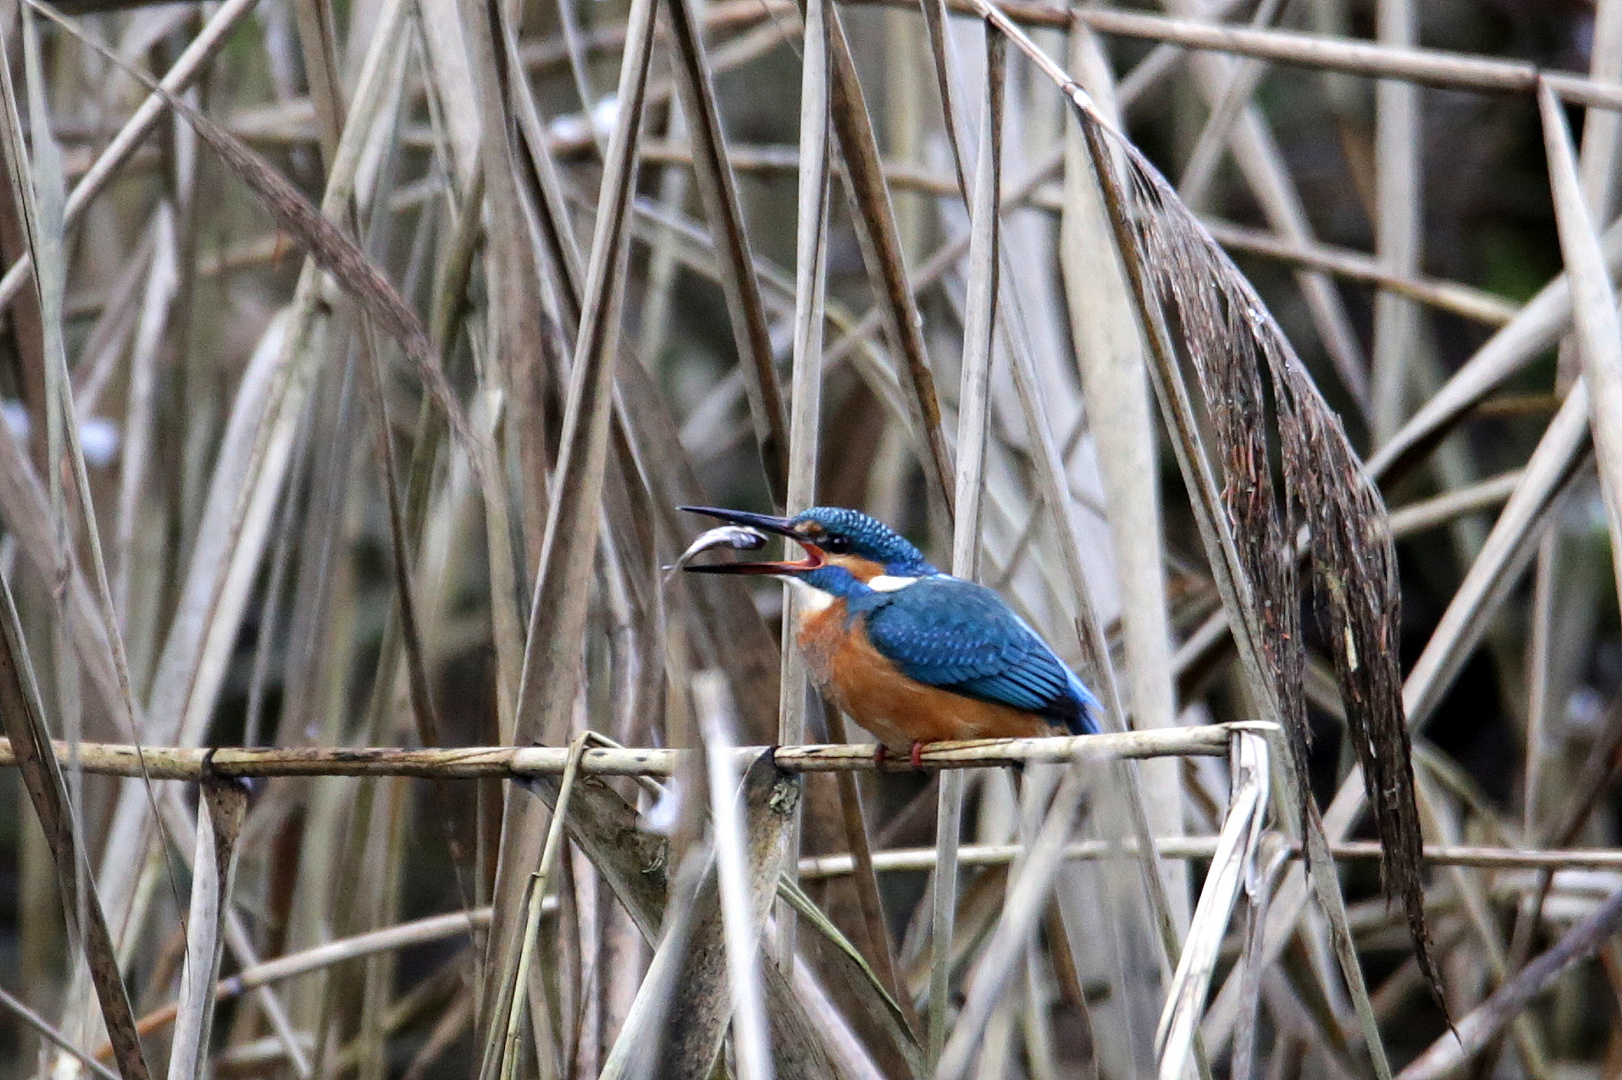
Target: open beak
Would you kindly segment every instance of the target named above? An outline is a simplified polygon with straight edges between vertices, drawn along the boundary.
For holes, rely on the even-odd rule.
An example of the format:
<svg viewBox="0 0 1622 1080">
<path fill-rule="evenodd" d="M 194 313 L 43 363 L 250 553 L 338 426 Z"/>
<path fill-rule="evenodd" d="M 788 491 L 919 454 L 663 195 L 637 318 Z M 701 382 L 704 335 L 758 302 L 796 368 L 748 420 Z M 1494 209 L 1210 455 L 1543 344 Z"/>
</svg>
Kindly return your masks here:
<svg viewBox="0 0 1622 1080">
<path fill-rule="evenodd" d="M 793 574 L 817 569 L 826 564 L 826 558 L 820 549 L 803 539 L 794 532 L 791 519 L 728 509 L 691 506 L 680 506 L 681 510 L 709 516 L 725 522 L 787 537 L 800 545 L 805 551 L 805 559 L 794 561 L 737 562 L 684 566 L 687 571 L 713 574 L 758 575 Z"/>
</svg>

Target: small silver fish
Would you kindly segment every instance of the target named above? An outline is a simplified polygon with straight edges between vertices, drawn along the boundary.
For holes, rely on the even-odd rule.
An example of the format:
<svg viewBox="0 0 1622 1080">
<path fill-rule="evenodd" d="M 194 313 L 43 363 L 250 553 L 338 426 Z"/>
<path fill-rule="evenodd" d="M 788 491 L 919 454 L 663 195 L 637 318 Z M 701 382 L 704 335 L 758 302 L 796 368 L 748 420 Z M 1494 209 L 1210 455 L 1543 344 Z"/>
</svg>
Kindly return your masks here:
<svg viewBox="0 0 1622 1080">
<path fill-rule="evenodd" d="M 661 567 L 666 573 L 666 581 L 682 569 L 698 555 L 717 548 L 749 551 L 758 550 L 768 545 L 769 537 L 753 528 L 734 525 L 724 525 L 707 531 L 699 536 L 672 565 Z"/>
</svg>

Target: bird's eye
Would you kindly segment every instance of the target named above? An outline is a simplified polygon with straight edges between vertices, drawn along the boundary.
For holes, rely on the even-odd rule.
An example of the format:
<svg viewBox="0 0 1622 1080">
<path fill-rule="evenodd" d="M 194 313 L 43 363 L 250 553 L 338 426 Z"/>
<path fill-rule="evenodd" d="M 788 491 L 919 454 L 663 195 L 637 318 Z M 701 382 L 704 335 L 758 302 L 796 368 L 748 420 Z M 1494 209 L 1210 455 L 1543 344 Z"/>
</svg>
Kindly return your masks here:
<svg viewBox="0 0 1622 1080">
<path fill-rule="evenodd" d="M 825 540 L 823 545 L 828 552 L 835 554 L 847 553 L 850 549 L 851 543 L 847 537 L 836 535 L 831 535 Z"/>
</svg>

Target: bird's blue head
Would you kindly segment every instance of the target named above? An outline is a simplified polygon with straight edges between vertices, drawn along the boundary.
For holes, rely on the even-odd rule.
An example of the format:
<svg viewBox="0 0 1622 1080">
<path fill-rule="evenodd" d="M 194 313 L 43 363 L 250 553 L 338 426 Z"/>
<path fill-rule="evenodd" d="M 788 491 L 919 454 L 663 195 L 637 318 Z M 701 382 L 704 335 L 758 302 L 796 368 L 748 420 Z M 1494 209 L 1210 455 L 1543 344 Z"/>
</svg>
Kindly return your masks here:
<svg viewBox="0 0 1622 1080">
<path fill-rule="evenodd" d="M 686 569 L 700 572 L 742 574 L 768 574 L 798 580 L 818 590 L 835 595 L 849 595 L 939 573 L 911 542 L 873 517 L 847 508 L 815 507 L 788 518 L 715 508 L 682 507 L 682 509 L 788 537 L 805 549 L 805 559 L 785 562 L 749 562 L 691 566 Z"/>
</svg>

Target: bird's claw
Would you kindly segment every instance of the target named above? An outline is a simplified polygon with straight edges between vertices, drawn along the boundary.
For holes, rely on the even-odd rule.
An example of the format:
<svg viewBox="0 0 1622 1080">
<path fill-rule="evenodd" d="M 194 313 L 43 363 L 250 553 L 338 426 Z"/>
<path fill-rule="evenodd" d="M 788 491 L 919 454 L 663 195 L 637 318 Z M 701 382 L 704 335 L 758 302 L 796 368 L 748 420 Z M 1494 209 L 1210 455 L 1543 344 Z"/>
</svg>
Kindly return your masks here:
<svg viewBox="0 0 1622 1080">
<path fill-rule="evenodd" d="M 916 741 L 911 744 L 909 759 L 912 768 L 916 771 L 923 771 L 924 767 L 922 759 L 925 744 Z M 886 771 L 888 748 L 882 741 L 875 746 L 873 757 L 876 769 L 880 771 Z"/>
</svg>

